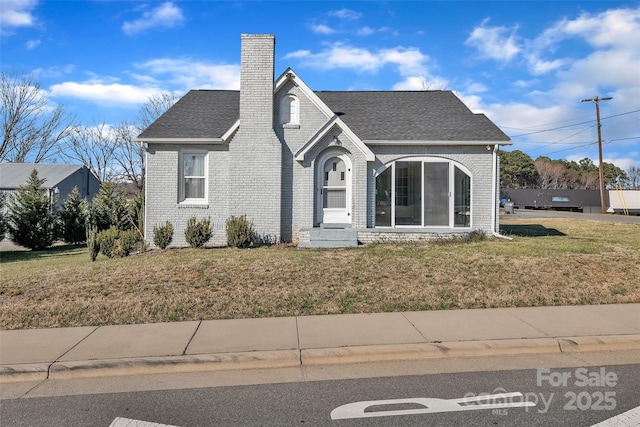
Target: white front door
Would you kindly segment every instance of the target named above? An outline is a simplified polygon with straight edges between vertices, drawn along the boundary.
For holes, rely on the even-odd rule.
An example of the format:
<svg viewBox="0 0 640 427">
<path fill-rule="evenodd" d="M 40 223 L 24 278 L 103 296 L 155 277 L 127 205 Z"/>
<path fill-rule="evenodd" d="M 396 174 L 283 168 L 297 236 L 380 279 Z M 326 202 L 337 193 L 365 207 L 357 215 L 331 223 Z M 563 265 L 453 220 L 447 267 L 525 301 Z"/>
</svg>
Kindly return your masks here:
<svg viewBox="0 0 640 427">
<path fill-rule="evenodd" d="M 320 223 L 343 224 L 347 224 L 351 222 L 350 217 L 351 194 L 350 188 L 351 168 L 349 160 L 345 155 L 332 155 L 325 158 L 319 165 L 320 178 L 319 181 L 321 185 L 319 201 L 319 213 L 321 213 Z"/>
</svg>

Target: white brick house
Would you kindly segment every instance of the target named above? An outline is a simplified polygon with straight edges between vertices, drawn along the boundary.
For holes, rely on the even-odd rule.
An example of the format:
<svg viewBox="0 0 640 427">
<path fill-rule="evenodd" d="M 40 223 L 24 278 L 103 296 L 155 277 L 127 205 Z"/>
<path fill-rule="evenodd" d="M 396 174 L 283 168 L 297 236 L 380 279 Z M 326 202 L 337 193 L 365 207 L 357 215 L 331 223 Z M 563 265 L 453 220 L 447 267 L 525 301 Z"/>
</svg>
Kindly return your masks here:
<svg viewBox="0 0 640 427">
<path fill-rule="evenodd" d="M 288 69 L 274 80 L 275 39 L 273 35 L 244 35 L 241 44 L 241 91 L 209 90 L 191 90 L 137 138 L 147 146 L 146 241 L 153 243 L 152 227 L 170 220 L 175 228 L 174 245 L 185 245 L 184 228 L 189 217 L 210 218 L 215 227 L 211 245 L 226 245 L 225 222 L 229 216 L 247 215 L 263 238 L 273 241 L 300 241 L 301 246 L 312 245 L 330 230 L 341 229 L 362 242 L 384 239 L 419 239 L 441 234 L 464 233 L 480 229 L 492 234 L 498 230 L 498 147 L 512 144 L 508 137 L 484 115 L 472 113 L 451 91 L 312 91 L 293 70 Z"/>
</svg>

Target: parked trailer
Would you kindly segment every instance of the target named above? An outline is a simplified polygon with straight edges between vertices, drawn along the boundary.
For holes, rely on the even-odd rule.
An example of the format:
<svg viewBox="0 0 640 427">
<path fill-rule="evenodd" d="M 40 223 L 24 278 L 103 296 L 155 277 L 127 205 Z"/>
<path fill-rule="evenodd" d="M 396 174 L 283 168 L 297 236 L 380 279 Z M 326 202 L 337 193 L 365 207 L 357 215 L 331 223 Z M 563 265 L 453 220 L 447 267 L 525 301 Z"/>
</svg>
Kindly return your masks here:
<svg viewBox="0 0 640 427">
<path fill-rule="evenodd" d="M 600 198 L 600 194 L 599 190 L 552 190 L 530 189 L 515 189 L 503 188 L 501 191 L 501 199 L 505 198 L 511 200 L 516 208 L 523 209 L 538 209 L 581 212 L 594 213 L 601 212 Z M 605 194 L 606 203 L 608 204 L 609 195 Z"/>
<path fill-rule="evenodd" d="M 610 202 L 608 211 L 614 213 L 619 214 L 640 215 L 640 190 L 609 190 L 608 193 Z"/>
</svg>

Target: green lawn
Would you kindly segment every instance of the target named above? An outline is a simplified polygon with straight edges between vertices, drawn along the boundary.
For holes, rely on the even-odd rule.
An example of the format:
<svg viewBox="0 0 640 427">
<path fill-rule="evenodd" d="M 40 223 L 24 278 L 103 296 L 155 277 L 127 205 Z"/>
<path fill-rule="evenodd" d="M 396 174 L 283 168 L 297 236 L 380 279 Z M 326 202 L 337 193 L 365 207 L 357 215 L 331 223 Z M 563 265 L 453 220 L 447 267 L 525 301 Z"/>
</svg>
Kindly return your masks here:
<svg viewBox="0 0 640 427">
<path fill-rule="evenodd" d="M 278 247 L 241 250 L 229 248 L 155 250 L 125 258 L 111 259 L 100 256 L 92 263 L 85 247 L 63 247 L 37 252 L 2 252 L 0 256 L 0 329 L 160 322 L 185 320 L 443 309 L 640 302 L 640 225 L 565 219 L 525 220 L 507 217 L 502 222 L 503 233 L 513 236 L 513 240 L 491 239 L 475 242 L 437 242 L 426 244 L 376 244 L 358 248 L 324 250 Z"/>
</svg>

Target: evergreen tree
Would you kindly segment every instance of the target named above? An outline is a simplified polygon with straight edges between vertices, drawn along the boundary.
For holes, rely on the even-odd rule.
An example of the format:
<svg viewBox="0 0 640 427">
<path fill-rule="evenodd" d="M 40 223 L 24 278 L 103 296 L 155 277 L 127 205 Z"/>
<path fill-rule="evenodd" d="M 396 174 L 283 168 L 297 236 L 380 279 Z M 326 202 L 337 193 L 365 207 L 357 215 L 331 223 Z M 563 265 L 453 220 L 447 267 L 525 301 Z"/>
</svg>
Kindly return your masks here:
<svg viewBox="0 0 640 427">
<path fill-rule="evenodd" d="M 530 156 L 519 150 L 515 150 L 510 152 L 504 151 L 500 151 L 499 155 L 500 167 L 500 173 L 501 187 L 506 188 L 534 188 L 538 179 L 537 171 L 534 163 Z"/>
<path fill-rule="evenodd" d="M 123 194 L 115 195 L 115 183 L 105 182 L 93 200 L 89 212 L 89 219 L 90 225 L 95 227 L 98 232 L 109 229 L 113 225 L 119 230 L 126 230 L 132 228 L 129 219 L 129 215 L 125 196 Z"/>
<path fill-rule="evenodd" d="M 63 230 L 62 236 L 64 241 L 72 244 L 86 242 L 86 233 L 88 210 L 87 202 L 80 197 L 77 187 L 74 187 L 73 191 L 69 194 L 63 203 L 61 215 Z"/>
<path fill-rule="evenodd" d="M 0 193 L 0 241 L 4 240 L 6 234 L 8 230 L 8 212 L 7 193 Z"/>
<path fill-rule="evenodd" d="M 58 224 L 57 215 L 53 207 L 55 201 L 50 199 L 43 186 L 45 179 L 39 179 L 36 171 L 34 168 L 26 185 L 20 187 L 10 205 L 9 224 L 9 231 L 13 242 L 21 246 L 34 250 L 40 250 L 52 245 L 57 238 Z"/>
</svg>

